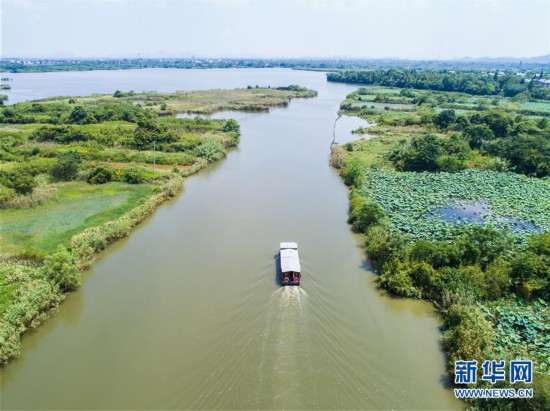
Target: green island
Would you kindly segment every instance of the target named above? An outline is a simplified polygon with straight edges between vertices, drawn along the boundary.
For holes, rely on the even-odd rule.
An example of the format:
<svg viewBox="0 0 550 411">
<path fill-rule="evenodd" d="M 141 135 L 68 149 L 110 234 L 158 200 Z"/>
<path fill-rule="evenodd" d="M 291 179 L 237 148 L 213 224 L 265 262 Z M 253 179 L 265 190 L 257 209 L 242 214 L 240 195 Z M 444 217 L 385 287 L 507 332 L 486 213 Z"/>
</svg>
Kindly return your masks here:
<svg viewBox="0 0 550 411">
<path fill-rule="evenodd" d="M 463 77 L 472 84 L 442 89 L 435 85 L 445 83 L 445 76 L 428 72 L 391 71 L 377 77 L 375 71 L 328 73 L 328 80 L 370 84 L 348 95 L 341 105 L 341 114 L 357 116 L 367 121 L 367 125 L 354 131 L 360 139 L 343 145 L 333 144 L 331 162 L 340 172 L 349 188 L 350 206 L 349 223 L 365 237 L 365 251 L 379 275 L 379 286 L 399 296 L 428 299 L 441 312 L 443 319 L 443 346 L 448 355 L 449 373 L 453 373 L 455 360 L 474 359 L 481 363 L 488 358 L 502 359 L 531 358 L 534 364 L 533 386 L 535 397 L 529 401 L 519 399 L 477 400 L 470 402 L 471 409 L 548 409 L 550 402 L 550 141 L 550 105 L 547 88 L 519 81 L 508 74 L 469 74 Z M 493 386 L 479 377 L 477 387 Z M 498 382 L 493 387 L 509 387 L 508 383 Z"/>
<path fill-rule="evenodd" d="M 157 93 L 116 92 L 112 95 L 96 95 L 89 97 L 61 97 L 15 104 L 0 109 L 0 316 L 0 366 L 19 354 L 21 335 L 38 325 L 53 312 L 66 294 L 80 286 L 82 272 L 92 264 L 96 255 L 111 243 L 129 234 L 134 227 L 155 211 L 156 207 L 179 192 L 184 178 L 225 157 L 228 151 L 239 144 L 240 126 L 234 119 L 220 120 L 197 116 L 193 118 L 175 118 L 178 113 L 212 113 L 225 110 L 266 111 L 271 107 L 285 107 L 290 99 L 314 97 L 317 92 L 296 86 L 278 88 L 252 87 L 244 89 Z"/>
</svg>

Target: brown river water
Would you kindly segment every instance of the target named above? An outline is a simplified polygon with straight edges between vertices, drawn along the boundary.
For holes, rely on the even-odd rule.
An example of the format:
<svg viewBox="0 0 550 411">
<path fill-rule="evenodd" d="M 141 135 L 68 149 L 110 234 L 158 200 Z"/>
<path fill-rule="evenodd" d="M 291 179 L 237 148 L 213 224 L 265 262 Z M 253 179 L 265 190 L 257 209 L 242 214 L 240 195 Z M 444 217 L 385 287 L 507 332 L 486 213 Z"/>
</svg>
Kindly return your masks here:
<svg viewBox="0 0 550 411">
<path fill-rule="evenodd" d="M 0 372 L 0 409 L 464 409 L 449 388 L 444 357 L 440 344 L 440 319 L 427 302 L 393 298 L 376 288 L 376 279 L 362 251 L 359 236 L 353 234 L 346 222 L 348 203 L 346 186 L 328 163 L 332 129 L 339 104 L 356 86 L 327 83 L 323 73 L 283 70 L 154 70 L 13 74 L 10 102 L 59 95 L 82 95 L 127 90 L 174 90 L 298 84 L 319 90 L 318 98 L 292 101 L 288 107 L 261 114 L 223 113 L 217 115 L 236 117 L 241 125 L 241 145 L 223 161 L 185 181 L 183 194 L 162 206 L 128 238 L 112 246 L 85 275 L 82 287 L 66 299 L 56 315 L 23 339 L 22 355 Z M 280 241 L 298 241 L 303 272 L 301 287 L 280 287 L 276 281 L 275 257 Z M 350 140 L 349 129 L 362 125 L 359 119 L 343 118 L 336 128 L 337 142 Z"/>
</svg>

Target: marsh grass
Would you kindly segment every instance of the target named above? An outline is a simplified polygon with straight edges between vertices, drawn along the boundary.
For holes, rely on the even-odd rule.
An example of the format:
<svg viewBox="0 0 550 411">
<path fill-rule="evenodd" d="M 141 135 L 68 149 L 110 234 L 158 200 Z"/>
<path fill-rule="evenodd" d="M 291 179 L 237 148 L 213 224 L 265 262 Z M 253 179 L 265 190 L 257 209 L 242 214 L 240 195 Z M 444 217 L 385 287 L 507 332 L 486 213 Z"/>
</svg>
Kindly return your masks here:
<svg viewBox="0 0 550 411">
<path fill-rule="evenodd" d="M 38 206 L 34 208 L 18 210 L 1 210 L 2 221 L 0 245 L 4 253 L 10 252 L 15 253 L 30 249 L 38 251 L 53 251 L 58 245 L 68 242 L 72 235 L 90 226 L 97 225 L 116 218 L 137 205 L 140 201 L 153 193 L 155 186 L 151 184 L 132 185 L 115 182 L 102 185 L 93 185 L 78 181 L 59 184 L 53 187 L 58 198 L 56 203 Z"/>
</svg>

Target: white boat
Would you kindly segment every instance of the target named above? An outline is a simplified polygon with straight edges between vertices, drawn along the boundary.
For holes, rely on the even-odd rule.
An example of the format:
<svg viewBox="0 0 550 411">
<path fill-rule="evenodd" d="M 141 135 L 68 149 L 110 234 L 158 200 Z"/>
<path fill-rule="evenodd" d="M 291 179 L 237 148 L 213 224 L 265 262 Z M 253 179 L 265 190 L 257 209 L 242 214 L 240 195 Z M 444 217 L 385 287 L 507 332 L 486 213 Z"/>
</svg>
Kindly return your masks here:
<svg viewBox="0 0 550 411">
<path fill-rule="evenodd" d="M 301 268 L 299 258 L 297 242 L 282 242 L 280 245 L 280 254 L 281 276 L 281 285 L 299 285 L 301 278 Z"/>
</svg>

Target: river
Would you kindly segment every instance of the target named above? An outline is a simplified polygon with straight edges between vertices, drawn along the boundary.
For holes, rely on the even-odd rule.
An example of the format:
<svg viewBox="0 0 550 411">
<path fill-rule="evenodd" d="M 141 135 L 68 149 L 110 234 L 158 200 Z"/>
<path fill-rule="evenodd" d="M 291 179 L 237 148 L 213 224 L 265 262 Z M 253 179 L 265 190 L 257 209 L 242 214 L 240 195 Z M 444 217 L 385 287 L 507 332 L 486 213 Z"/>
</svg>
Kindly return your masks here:
<svg viewBox="0 0 550 411">
<path fill-rule="evenodd" d="M 440 318 L 427 302 L 393 298 L 378 289 L 357 237 L 346 223 L 348 202 L 346 186 L 328 163 L 332 129 L 339 103 L 355 86 L 326 82 L 324 73 L 278 69 L 204 70 L 148 69 L 144 70 L 11 74 L 10 102 L 59 95 L 83 95 L 133 89 L 162 91 L 298 84 L 318 90 L 318 98 L 292 101 L 288 107 L 261 114 L 238 114 L 242 134 L 240 146 L 223 161 L 185 181 L 183 194 L 162 206 L 128 238 L 112 246 L 85 275 L 82 287 L 63 302 L 57 315 L 23 339 L 21 356 L 1 371 L 1 409 L 463 409 L 448 386 L 445 359 L 440 346 Z M 275 255 L 280 241 L 298 241 L 303 271 L 301 287 L 279 287 L 275 278 Z M 347 119 L 337 129 L 337 141 L 349 139 L 348 129 L 359 120 Z"/>
</svg>

